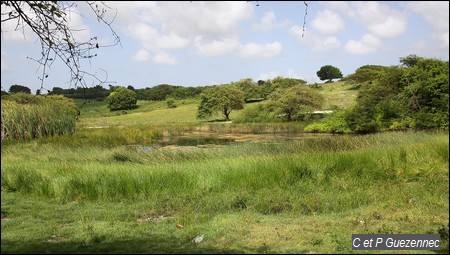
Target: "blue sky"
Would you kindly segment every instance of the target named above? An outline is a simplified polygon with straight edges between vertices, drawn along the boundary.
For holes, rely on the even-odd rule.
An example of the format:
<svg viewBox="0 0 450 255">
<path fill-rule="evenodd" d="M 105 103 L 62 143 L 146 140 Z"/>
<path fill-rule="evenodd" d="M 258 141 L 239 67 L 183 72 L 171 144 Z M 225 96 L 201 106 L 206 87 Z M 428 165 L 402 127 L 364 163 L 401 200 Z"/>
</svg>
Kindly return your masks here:
<svg viewBox="0 0 450 255">
<path fill-rule="evenodd" d="M 121 46 L 98 49 L 96 58 L 82 66 L 85 70 L 109 81 L 114 85 L 131 85 L 136 88 L 151 87 L 160 84 L 188 86 L 201 86 L 228 83 L 242 79 L 265 80 L 278 76 L 305 79 L 308 83 L 321 82 L 316 73 L 323 65 L 332 65 L 340 69 L 344 76 L 353 73 L 358 68 L 366 64 L 390 66 L 399 64 L 399 59 L 410 54 L 426 57 L 449 60 L 449 1 L 419 1 L 405 2 L 401 1 L 338 2 L 306 1 L 308 7 L 304 36 L 302 37 L 303 24 L 306 6 L 303 1 L 259 1 L 259 7 L 255 1 L 211 2 L 184 1 L 156 2 L 141 1 L 137 2 L 119 2 L 106 2 L 109 6 L 117 9 L 117 17 L 111 25 L 121 38 Z M 29 87 L 33 93 L 40 87 L 36 64 L 26 57 L 39 57 L 40 46 L 35 37 L 29 30 L 14 31 L 14 23 L 3 22 L 1 40 L 1 89 L 8 91 L 12 83 Z M 96 22 L 90 10 L 81 1 L 74 10 L 84 15 L 70 14 L 71 26 L 83 30 L 75 34 L 80 41 L 98 35 L 100 45 L 110 44 L 113 38 L 107 27 Z M 51 89 L 55 87 L 70 88 L 68 71 L 61 62 L 55 62 L 49 71 L 49 76 L 45 81 L 44 88 Z M 97 85 L 93 80 L 88 82 L 89 86 Z M 101 69 L 107 70 L 107 76 Z"/>
</svg>

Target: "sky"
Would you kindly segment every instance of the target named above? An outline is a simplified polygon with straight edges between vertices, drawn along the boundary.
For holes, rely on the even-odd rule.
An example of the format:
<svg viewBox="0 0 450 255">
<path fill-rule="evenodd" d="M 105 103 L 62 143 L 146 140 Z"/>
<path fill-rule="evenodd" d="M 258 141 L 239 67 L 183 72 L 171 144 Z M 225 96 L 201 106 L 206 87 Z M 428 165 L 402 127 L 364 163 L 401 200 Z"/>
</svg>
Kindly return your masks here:
<svg viewBox="0 0 450 255">
<path fill-rule="evenodd" d="M 366 65 L 379 65 L 388 66 L 399 65 L 400 58 L 413 54 L 422 57 L 449 60 L 449 1 L 398 1 L 338 2 L 306 1 L 307 7 L 304 1 L 210 1 L 206 2 L 194 1 L 139 1 L 105 2 L 117 12 L 110 9 L 105 17 L 110 20 L 116 14 L 111 26 L 120 38 L 122 44 L 111 47 L 101 47 L 95 52 L 98 56 L 85 63 L 82 68 L 108 82 L 101 86 L 108 88 L 108 84 L 126 86 L 130 85 L 137 89 L 164 84 L 194 87 L 228 83 L 251 77 L 254 81 L 272 79 L 278 76 L 303 79 L 309 83 L 322 83 L 316 73 L 323 65 L 331 65 L 339 68 L 344 76 L 354 73 L 359 67 Z M 29 29 L 15 31 L 15 23 L 8 21 L 1 24 L 1 89 L 7 91 L 11 85 L 17 84 L 29 87 L 33 94 L 41 86 L 39 65 L 26 57 L 40 57 L 40 43 Z M 79 2 L 69 16 L 71 27 L 81 30 L 73 34 L 81 42 L 97 35 L 99 46 L 112 44 L 114 39 L 108 27 L 98 22 L 86 4 Z M 45 79 L 44 88 L 50 90 L 54 87 L 71 88 L 69 72 L 62 62 L 55 61 L 48 72 L 49 77 Z M 88 87 L 99 85 L 95 80 L 88 80 Z"/>
</svg>

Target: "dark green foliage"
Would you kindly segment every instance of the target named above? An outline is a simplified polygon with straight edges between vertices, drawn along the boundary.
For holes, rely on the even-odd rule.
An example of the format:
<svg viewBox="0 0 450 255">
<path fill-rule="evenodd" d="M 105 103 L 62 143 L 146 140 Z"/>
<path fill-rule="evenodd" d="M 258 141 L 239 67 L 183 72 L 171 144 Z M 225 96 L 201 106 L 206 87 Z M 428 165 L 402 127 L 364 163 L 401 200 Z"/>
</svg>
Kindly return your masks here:
<svg viewBox="0 0 450 255">
<path fill-rule="evenodd" d="M 133 109 L 137 107 L 137 99 L 136 94 L 135 92 L 124 87 L 118 86 L 115 91 L 111 92 L 109 96 L 107 97 L 106 101 L 108 104 L 108 108 L 112 111 Z"/>
<path fill-rule="evenodd" d="M 273 95 L 271 102 L 277 110 L 279 114 L 285 117 L 287 121 L 298 120 L 303 119 L 306 115 L 310 115 L 313 110 L 320 108 L 324 101 L 323 96 L 314 90 L 304 85 L 298 85 L 285 90 L 284 92 L 278 95 Z"/>
<path fill-rule="evenodd" d="M 65 89 L 58 87 L 53 87 L 53 89 L 47 94 L 52 95 L 64 95 L 65 97 L 77 99 L 91 99 L 104 100 L 109 95 L 110 91 L 110 90 L 106 89 L 99 85 L 98 85 L 91 88 L 79 87 L 75 89 L 73 88 L 69 89 Z"/>
<path fill-rule="evenodd" d="M 331 65 L 324 65 L 326 66 L 322 66 L 318 72 L 317 70 L 317 75 L 320 79 L 321 80 L 328 80 L 328 82 L 332 82 L 333 79 L 342 78 L 343 76 L 341 72 L 338 68 Z"/>
<path fill-rule="evenodd" d="M 379 72 L 373 74 L 373 79 L 369 82 L 362 83 L 357 99 L 357 105 L 346 112 L 346 120 L 352 131 L 359 133 L 367 133 L 388 130 L 405 130 L 409 128 L 418 130 L 423 129 L 433 129 L 437 128 L 448 129 L 448 104 L 449 98 L 448 93 L 449 89 L 448 82 L 448 62 L 436 59 L 426 59 L 412 55 L 400 59 L 404 66 L 396 66 L 380 68 Z"/>
<path fill-rule="evenodd" d="M 10 93 L 16 93 L 23 92 L 21 93 L 31 94 L 31 90 L 28 87 L 20 85 L 12 85 L 9 90 Z"/>
<path fill-rule="evenodd" d="M 271 80 L 268 80 L 264 82 L 259 81 L 258 83 L 260 87 L 261 98 L 268 99 L 271 94 L 277 91 L 283 90 L 294 86 L 301 85 L 306 85 L 307 82 L 301 79 L 290 78 L 286 78 L 279 76 Z"/>
<path fill-rule="evenodd" d="M 383 70 L 388 67 L 386 67 L 377 65 L 366 65 L 357 69 L 354 73 L 347 76 L 347 81 L 351 81 L 356 83 L 360 83 L 371 82 L 377 78 Z"/>
<path fill-rule="evenodd" d="M 227 85 L 223 86 L 216 86 L 205 89 L 201 95 L 200 94 L 201 99 L 200 103 L 198 107 L 197 118 L 202 119 L 210 117 L 217 112 L 221 112 L 225 117 L 228 122 L 231 118 L 229 116 L 232 110 L 238 110 L 244 108 L 244 93 L 233 86 Z"/>
<path fill-rule="evenodd" d="M 231 84 L 244 93 L 244 100 L 247 102 L 253 99 L 259 99 L 262 97 L 261 92 L 261 88 L 257 83 L 253 82 L 251 78 L 246 78 L 248 79 L 243 79 L 237 82 Z"/>
<path fill-rule="evenodd" d="M 137 95 L 138 100 L 145 100 L 162 101 L 169 97 L 176 99 L 182 99 L 193 98 L 198 97 L 205 87 L 200 86 L 196 87 L 190 87 L 176 86 L 164 84 L 160 84 L 151 88 L 140 89 L 136 89 L 135 91 Z"/>
<path fill-rule="evenodd" d="M 175 104 L 175 100 L 172 98 L 168 98 L 166 99 L 167 107 L 170 108 L 175 108 L 178 106 Z"/>
</svg>

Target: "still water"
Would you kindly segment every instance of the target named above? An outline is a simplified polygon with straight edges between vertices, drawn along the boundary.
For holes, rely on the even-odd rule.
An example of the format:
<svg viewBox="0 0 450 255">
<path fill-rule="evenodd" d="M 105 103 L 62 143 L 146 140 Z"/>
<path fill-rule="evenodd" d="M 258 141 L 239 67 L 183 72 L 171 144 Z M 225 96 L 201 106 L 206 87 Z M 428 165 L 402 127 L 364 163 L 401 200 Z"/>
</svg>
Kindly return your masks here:
<svg viewBox="0 0 450 255">
<path fill-rule="evenodd" d="M 199 147 L 205 147 L 222 145 L 226 145 L 249 142 L 279 142 L 309 138 L 328 136 L 331 134 L 316 134 L 294 133 L 272 134 L 223 134 L 201 133 L 202 134 L 194 133 L 187 133 L 186 135 L 163 137 L 163 138 L 154 140 L 153 144 L 148 146 L 139 146 L 138 151 L 149 151 L 167 146 L 174 147 L 192 146 Z"/>
</svg>

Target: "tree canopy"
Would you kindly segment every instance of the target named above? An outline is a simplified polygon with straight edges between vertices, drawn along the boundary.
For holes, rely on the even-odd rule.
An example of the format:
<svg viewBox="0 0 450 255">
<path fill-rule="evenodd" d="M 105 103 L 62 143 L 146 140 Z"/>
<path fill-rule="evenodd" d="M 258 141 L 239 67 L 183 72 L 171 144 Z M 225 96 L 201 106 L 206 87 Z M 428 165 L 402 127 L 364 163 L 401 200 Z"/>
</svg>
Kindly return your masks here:
<svg viewBox="0 0 450 255">
<path fill-rule="evenodd" d="M 117 86 L 119 87 L 116 87 L 115 91 L 111 92 L 109 96 L 107 97 L 106 101 L 108 104 L 108 106 L 111 111 L 132 109 L 137 107 L 137 100 L 136 93 L 133 91 L 122 86 Z"/>
<path fill-rule="evenodd" d="M 10 93 L 17 93 L 21 92 L 24 93 L 31 94 L 31 92 L 30 88 L 29 88 L 25 86 L 21 85 L 14 84 L 16 85 L 12 85 L 9 90 Z"/>
<path fill-rule="evenodd" d="M 357 104 L 346 112 L 346 119 L 352 131 L 359 133 L 368 133 L 386 130 L 404 130 L 409 128 L 416 129 L 448 129 L 448 114 L 449 94 L 448 75 L 449 71 L 448 62 L 437 59 L 417 57 L 413 54 L 401 59 L 402 65 L 387 67 L 377 74 L 376 78 L 370 83 L 366 83 L 362 85 L 356 100 Z"/>
<path fill-rule="evenodd" d="M 210 117 L 214 114 L 218 112 L 222 113 L 227 121 L 231 120 L 229 114 L 234 110 L 244 109 L 244 93 L 235 87 L 228 85 L 222 85 L 220 86 L 216 86 L 205 89 L 200 96 L 200 103 L 198 107 L 197 118 L 202 119 Z"/>
<path fill-rule="evenodd" d="M 314 90 L 304 85 L 298 85 L 285 90 L 281 95 L 276 96 L 272 98 L 272 103 L 275 104 L 278 109 L 279 113 L 283 114 L 285 118 L 289 121 L 300 119 L 304 116 L 316 109 L 320 108 L 324 101 L 323 96 Z"/>
<path fill-rule="evenodd" d="M 326 66 L 322 66 L 318 72 L 317 70 L 317 75 L 320 79 L 321 80 L 328 80 L 328 82 L 332 82 L 333 79 L 342 78 L 343 76 L 341 72 L 338 68 L 331 65 L 324 65 Z"/>
</svg>

